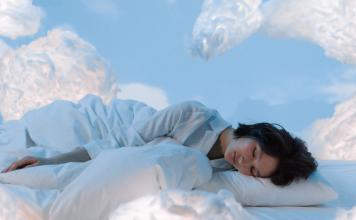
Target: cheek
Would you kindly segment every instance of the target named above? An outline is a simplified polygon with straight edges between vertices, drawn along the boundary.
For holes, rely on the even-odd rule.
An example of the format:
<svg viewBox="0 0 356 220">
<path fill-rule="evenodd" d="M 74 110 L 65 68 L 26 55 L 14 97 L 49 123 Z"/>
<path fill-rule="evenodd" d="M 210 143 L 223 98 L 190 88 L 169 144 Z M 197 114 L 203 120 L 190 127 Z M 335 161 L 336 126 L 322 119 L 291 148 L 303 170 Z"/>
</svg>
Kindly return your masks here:
<svg viewBox="0 0 356 220">
<path fill-rule="evenodd" d="M 250 176 L 251 176 L 250 172 L 245 168 L 241 167 L 239 167 L 240 169 L 237 168 L 237 167 L 235 168 L 239 170 L 239 172 L 240 172 L 245 175 Z"/>
<path fill-rule="evenodd" d="M 225 152 L 225 157 L 226 157 L 231 154 L 235 151 L 234 148 L 234 146 L 230 143 L 227 148 Z"/>
<path fill-rule="evenodd" d="M 225 160 L 232 164 L 233 164 L 233 157 L 234 151 L 233 151 L 228 148 L 225 152 L 224 157 Z"/>
<path fill-rule="evenodd" d="M 246 155 L 251 155 L 252 157 L 254 149 L 256 148 L 256 144 L 255 144 L 252 142 L 250 142 L 244 149 L 244 153 L 248 154 Z"/>
</svg>

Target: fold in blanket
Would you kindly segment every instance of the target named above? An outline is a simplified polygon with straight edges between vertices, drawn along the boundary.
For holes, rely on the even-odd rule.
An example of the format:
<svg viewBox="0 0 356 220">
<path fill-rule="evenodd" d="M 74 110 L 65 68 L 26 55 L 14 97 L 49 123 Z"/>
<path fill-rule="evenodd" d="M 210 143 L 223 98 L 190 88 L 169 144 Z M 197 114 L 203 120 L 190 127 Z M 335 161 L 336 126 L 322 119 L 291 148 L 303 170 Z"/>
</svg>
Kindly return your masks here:
<svg viewBox="0 0 356 220">
<path fill-rule="evenodd" d="M 9 121 L 0 126 L 0 169 L 4 169 L 13 162 L 26 156 L 51 157 L 74 150 L 81 146 L 94 140 L 105 139 L 109 131 L 116 127 L 122 127 L 151 117 L 157 111 L 142 103 L 131 100 L 125 100 L 113 99 L 109 106 L 105 106 L 99 97 L 92 95 L 87 95 L 76 104 L 66 101 L 56 101 L 37 110 L 28 111 L 19 121 Z M 84 163 L 70 163 L 58 165 L 41 166 L 14 171 L 0 175 L 0 189 L 2 193 L 2 207 L 8 207 L 0 215 L 1 219 L 19 219 L 32 217 L 36 219 L 51 219 L 49 212 L 53 203 L 60 203 L 59 199 L 70 185 L 78 178 L 89 178 L 90 172 L 85 172 L 95 160 Z M 171 139 L 168 146 L 174 145 L 196 154 L 187 154 L 177 153 L 169 159 L 159 157 L 155 160 L 151 160 L 151 165 L 145 167 L 163 171 L 154 176 L 156 187 L 161 188 L 173 187 L 188 190 L 194 186 L 210 179 L 212 171 L 207 157 L 203 154 L 190 148 L 184 147 L 179 143 Z M 145 158 L 153 156 L 144 150 L 150 147 L 143 147 L 142 151 L 147 153 L 141 157 L 127 156 L 128 160 L 146 162 Z M 151 146 L 162 145 L 167 146 L 166 139 L 155 139 L 147 145 Z M 188 187 L 180 185 L 193 177 L 197 180 Z M 125 172 L 130 173 L 130 169 L 125 166 L 125 162 L 119 161 Z M 167 152 L 171 152 L 170 147 L 166 147 Z M 62 213 L 59 208 L 56 213 Z M 164 179 L 167 183 L 162 185 Z M 117 166 L 118 172 L 121 166 Z M 133 148 L 131 150 L 141 150 Z M 165 153 L 162 149 L 160 153 Z M 129 148 L 124 150 L 131 151 Z M 172 159 L 176 157 L 181 159 Z M 158 192 L 154 190 L 153 194 Z M 129 134 L 125 134 L 127 138 Z"/>
</svg>

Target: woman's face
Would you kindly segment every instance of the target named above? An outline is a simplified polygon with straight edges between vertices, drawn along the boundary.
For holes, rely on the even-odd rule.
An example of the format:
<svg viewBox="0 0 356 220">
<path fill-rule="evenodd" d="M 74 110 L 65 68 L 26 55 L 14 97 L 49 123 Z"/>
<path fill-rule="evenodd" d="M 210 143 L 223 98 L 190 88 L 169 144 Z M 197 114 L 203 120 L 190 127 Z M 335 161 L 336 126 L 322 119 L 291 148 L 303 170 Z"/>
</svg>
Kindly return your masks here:
<svg viewBox="0 0 356 220">
<path fill-rule="evenodd" d="M 246 175 L 258 177 L 268 177 L 277 170 L 278 159 L 270 156 L 263 152 L 261 148 L 259 143 L 255 140 L 250 138 L 243 137 L 232 140 L 225 151 L 224 158 L 238 170 L 242 173 Z"/>
</svg>

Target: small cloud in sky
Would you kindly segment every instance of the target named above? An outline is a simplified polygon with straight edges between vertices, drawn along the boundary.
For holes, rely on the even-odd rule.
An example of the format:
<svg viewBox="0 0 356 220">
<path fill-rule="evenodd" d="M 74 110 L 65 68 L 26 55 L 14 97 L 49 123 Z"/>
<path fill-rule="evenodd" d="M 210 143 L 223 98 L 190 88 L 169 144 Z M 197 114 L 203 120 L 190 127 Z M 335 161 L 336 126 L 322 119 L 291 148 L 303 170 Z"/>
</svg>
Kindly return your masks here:
<svg viewBox="0 0 356 220">
<path fill-rule="evenodd" d="M 119 9 L 114 0 L 82 0 L 82 3 L 91 11 L 98 15 L 105 17 L 114 18 L 114 19 L 118 18 L 119 14 Z"/>
<path fill-rule="evenodd" d="M 278 105 L 285 104 L 293 100 L 300 100 L 304 99 L 309 96 L 310 92 L 315 88 L 311 86 L 310 79 L 300 76 L 291 76 L 287 79 L 281 80 L 277 80 L 273 84 L 273 86 L 268 85 L 262 85 L 251 88 L 251 95 L 248 97 L 252 100 L 262 100 L 266 102 L 272 106 Z"/>
<path fill-rule="evenodd" d="M 38 7 L 32 5 L 32 0 L 0 0 L 0 35 L 11 38 L 11 39 L 15 39 L 19 36 L 33 35 L 37 32 L 40 26 L 40 22 L 41 18 L 44 14 L 42 10 Z"/>
<path fill-rule="evenodd" d="M 356 91 L 356 68 L 350 68 L 340 74 L 329 76 L 331 82 L 327 85 L 322 85 L 316 86 L 318 92 L 324 94 L 328 95 L 328 100 L 330 103 L 335 102 L 339 102 L 344 101 L 350 98 Z"/>
<path fill-rule="evenodd" d="M 319 90 L 321 93 L 328 94 L 330 98 L 327 100 L 331 103 L 334 102 L 338 102 L 346 100 L 354 93 L 356 92 L 356 83 L 352 83 L 335 81 L 334 84 L 327 86 L 322 86 Z"/>
<path fill-rule="evenodd" d="M 166 94 L 164 90 L 160 89 L 160 88 L 147 85 L 138 83 L 131 83 L 127 84 L 118 84 L 118 88 L 119 87 L 121 91 L 117 93 L 117 98 L 122 99 L 130 99 L 142 102 L 156 109 L 156 110 L 160 110 L 165 108 L 169 106 L 168 99 Z"/>
<path fill-rule="evenodd" d="M 351 65 L 348 67 L 344 67 L 339 70 L 335 70 L 325 75 L 322 79 L 313 77 L 301 76 L 290 77 L 286 80 L 281 81 L 281 83 L 275 83 L 274 86 L 262 86 L 258 89 L 252 89 L 251 93 L 248 97 L 253 100 L 261 100 L 265 101 L 272 106 L 285 104 L 293 100 L 304 100 L 309 97 L 314 100 L 317 101 L 332 103 L 338 103 L 349 99 L 356 91 L 356 68 Z"/>
</svg>

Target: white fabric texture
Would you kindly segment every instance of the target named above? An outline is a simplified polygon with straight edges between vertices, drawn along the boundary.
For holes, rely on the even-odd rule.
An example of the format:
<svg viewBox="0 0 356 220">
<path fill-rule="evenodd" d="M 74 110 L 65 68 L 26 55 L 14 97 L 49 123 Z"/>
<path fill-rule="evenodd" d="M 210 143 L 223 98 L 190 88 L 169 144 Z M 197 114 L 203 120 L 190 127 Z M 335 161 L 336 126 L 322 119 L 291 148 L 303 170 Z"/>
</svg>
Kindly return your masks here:
<svg viewBox="0 0 356 220">
<path fill-rule="evenodd" d="M 1 183 L 26 186 L 33 189 L 41 189 L 45 190 L 50 189 L 57 189 L 61 190 L 76 178 L 92 161 L 88 161 L 84 163 L 76 163 L 74 162 L 57 165 L 38 166 L 30 169 L 25 169 L 15 170 L 11 172 L 5 173 L 0 175 L 0 181 Z"/>
<path fill-rule="evenodd" d="M 146 220 L 196 220 L 200 219 L 217 220 L 251 220 L 258 219 L 249 214 L 239 203 L 237 203 L 232 193 L 222 189 L 217 195 L 201 191 L 183 191 L 175 189 L 163 189 L 158 194 L 145 196 L 128 203 L 119 206 L 109 217 L 110 220 L 129 220 L 133 219 Z"/>
<path fill-rule="evenodd" d="M 288 186 L 282 187 L 274 185 L 268 178 L 258 178 L 247 176 L 235 171 L 224 171 L 213 173 L 212 179 L 195 188 L 198 190 L 209 191 L 207 192 L 216 193 L 222 189 L 228 190 L 234 193 L 236 200 L 243 205 L 256 206 L 307 206 L 316 205 L 332 201 L 338 198 L 338 194 L 334 191 L 332 187 L 318 171 L 313 173 L 307 180 L 301 180 L 298 182 L 294 182 Z"/>
<path fill-rule="evenodd" d="M 101 154 L 72 182 L 68 185 L 58 197 L 54 203 L 50 211 L 50 220 L 75 219 L 107 219 L 110 212 L 123 203 L 131 201 L 145 195 L 156 195 L 161 189 L 172 188 L 186 190 L 190 190 L 195 186 L 199 185 L 211 178 L 212 170 L 207 157 L 202 153 L 183 146 L 177 142 L 171 139 L 167 139 L 156 146 L 137 148 L 131 147 L 105 151 Z"/>
<path fill-rule="evenodd" d="M 11 220 L 38 219 L 43 220 L 49 219 L 49 211 L 53 203 L 60 193 L 59 190 L 47 190 L 31 189 L 25 186 L 11 185 L 0 184 L 0 219 L 5 220 Z"/>
<path fill-rule="evenodd" d="M 356 207 L 356 190 L 355 186 L 356 178 L 356 161 L 334 160 L 318 160 L 319 165 L 318 170 L 333 187 L 334 189 L 339 195 L 338 199 L 320 205 L 308 207 L 245 207 L 246 210 L 252 215 L 260 219 L 269 220 L 281 219 L 286 220 L 304 219 L 313 220 L 335 220 L 340 211 L 345 210 L 350 210 L 354 207 Z M 353 220 L 352 215 L 348 215 L 349 219 Z"/>
<path fill-rule="evenodd" d="M 319 171 L 332 185 L 336 192 L 340 195 L 338 199 L 321 205 L 306 207 L 244 207 L 250 215 L 259 219 L 266 219 L 270 220 L 279 219 L 292 220 L 296 219 L 325 220 L 334 220 L 338 212 L 342 209 L 349 210 L 356 206 L 356 189 L 354 185 L 356 178 L 355 172 L 356 168 L 356 161 L 339 161 L 327 160 L 325 161 L 319 161 Z M 8 185 L 0 184 L 0 204 L 2 208 L 0 211 L 0 219 L 8 220 L 25 219 L 35 219 L 30 216 L 41 216 L 37 219 L 47 219 L 48 211 L 52 204 L 59 194 L 59 190 L 36 190 L 23 186 Z M 132 209 L 139 207 L 139 211 L 151 213 L 155 216 L 164 213 L 173 218 L 166 218 L 167 219 L 173 219 L 178 215 L 189 216 L 187 212 L 194 210 L 206 210 L 207 203 L 210 206 L 211 216 L 217 215 L 221 209 L 225 209 L 224 204 L 220 202 L 220 199 L 213 196 L 207 196 L 204 194 L 194 193 L 201 191 L 195 190 L 188 192 L 180 190 L 175 190 L 175 194 L 165 198 L 164 203 L 160 203 L 162 195 L 154 196 L 150 195 L 147 197 L 156 198 L 156 203 L 148 203 L 144 196 L 129 203 L 120 206 L 118 210 L 132 213 Z M 198 204 L 192 205 L 194 201 L 200 202 Z M 114 215 L 118 219 L 124 219 L 119 216 Z M 166 210 L 171 207 L 175 210 Z M 173 196 L 172 201 L 167 200 Z M 230 209 L 231 213 L 236 211 Z M 182 202 L 179 198 L 185 199 Z M 241 218 L 245 220 L 250 218 Z M 135 207 L 131 206 L 135 203 Z M 205 214 L 197 212 L 197 214 Z"/>
<path fill-rule="evenodd" d="M 35 110 L 28 111 L 19 121 L 9 121 L 3 124 L 0 128 L 0 169 L 29 154 L 25 151 L 20 154 L 16 152 L 11 156 L 7 155 L 1 161 L 1 152 L 20 150 L 28 150 L 33 147 L 49 150 L 43 157 L 49 157 L 72 151 L 83 145 L 88 151 L 90 156 L 93 160 L 102 150 L 130 146 L 141 146 L 157 137 L 166 135 L 193 149 L 197 150 L 205 154 L 209 152 L 221 132 L 231 125 L 222 118 L 216 110 L 208 108 L 196 101 L 189 101 L 172 105 L 164 110 L 158 111 L 140 102 L 129 100 L 112 99 L 109 105 L 105 106 L 101 98 L 90 94 L 84 97 L 76 104 L 69 101 L 59 100 Z M 223 159 L 210 160 L 212 167 L 218 170 L 228 170 L 233 167 Z"/>
<path fill-rule="evenodd" d="M 113 127 L 119 127 L 125 124 L 130 124 L 136 120 L 142 120 L 148 118 L 153 115 L 156 111 L 142 103 L 131 100 L 123 100 L 113 99 L 109 105 L 105 106 L 101 98 L 94 95 L 87 95 L 76 104 L 68 101 L 59 100 L 35 110 L 28 111 L 20 120 L 8 121 L 0 126 L 0 170 L 3 170 L 13 162 L 27 156 L 34 156 L 48 158 L 72 151 L 81 146 L 96 139 L 105 138 Z M 0 183 L 15 184 L 21 185 L 35 189 L 62 189 L 84 170 L 86 165 L 72 163 L 55 166 L 45 166 L 15 171 L 4 174 L 0 174 Z"/>
<path fill-rule="evenodd" d="M 108 140 L 109 132 L 115 128 L 130 125 L 137 131 L 140 131 L 132 125 L 137 125 L 139 121 L 146 121 L 156 114 L 165 115 L 141 103 L 131 100 L 123 100 L 113 99 L 109 105 L 105 106 L 100 98 L 89 94 L 76 104 L 66 101 L 57 101 L 39 109 L 27 112 L 22 119 L 15 121 L 8 121 L 0 126 L 0 169 L 4 169 L 13 162 L 26 156 L 51 157 L 74 150 L 78 147 L 96 140 Z M 15 171 L 12 173 L 0 174 L 1 183 L 23 184 L 21 186 L 0 184 L 0 219 L 47 219 L 53 203 L 59 196 L 64 187 L 75 181 L 76 177 L 84 176 L 85 166 L 92 165 L 94 161 L 85 164 L 75 163 L 56 166 L 46 166 Z M 337 182 L 337 191 L 341 196 L 336 200 L 327 204 L 333 208 L 329 213 L 324 213 L 325 207 L 321 206 L 313 209 L 314 216 L 335 216 L 337 206 L 349 209 L 356 205 L 356 194 L 354 184 L 356 175 L 354 173 L 355 167 L 339 166 L 340 161 L 329 166 L 321 167 L 322 174 L 328 177 L 327 180 L 333 184 Z M 218 114 L 215 110 L 210 110 L 206 108 L 208 112 L 213 111 L 212 116 L 203 123 L 184 141 L 184 145 L 188 146 L 205 154 L 210 150 L 211 144 L 215 142 L 214 138 L 228 125 Z M 268 208 L 252 209 L 251 214 L 258 213 L 258 216 L 267 219 L 283 218 L 277 214 L 289 209 L 285 207 L 284 209 L 278 208 Z M 197 199 L 195 191 L 185 192 L 177 189 L 176 193 L 188 199 Z M 198 199 L 203 199 L 217 209 L 221 203 L 214 203 L 216 197 L 199 196 Z M 191 210 L 192 206 L 187 203 L 179 204 L 186 209 L 176 211 L 182 213 L 187 209 Z M 160 140 L 156 139 L 144 145 L 153 146 L 159 144 Z M 269 215 L 261 214 L 264 210 L 272 210 Z M 294 207 L 302 211 L 307 208 Z M 67 170 L 70 175 L 64 175 Z M 136 149 L 144 149 L 144 146 Z M 35 177 L 31 179 L 31 173 Z"/>
<path fill-rule="evenodd" d="M 103 150 L 129 146 L 141 146 L 160 136 L 168 136 L 191 148 L 207 154 L 216 141 L 221 132 L 231 125 L 231 124 L 222 119 L 216 110 L 207 108 L 199 102 L 195 101 L 187 101 L 170 106 L 165 109 L 156 112 L 149 117 L 139 120 L 134 117 L 131 123 L 125 123 L 110 130 L 106 136 L 101 138 L 97 138 L 90 142 L 83 145 L 87 150 L 92 159 L 96 158 Z M 222 170 L 227 170 L 233 167 L 223 159 L 219 159 L 211 162 L 212 166 Z"/>
</svg>

